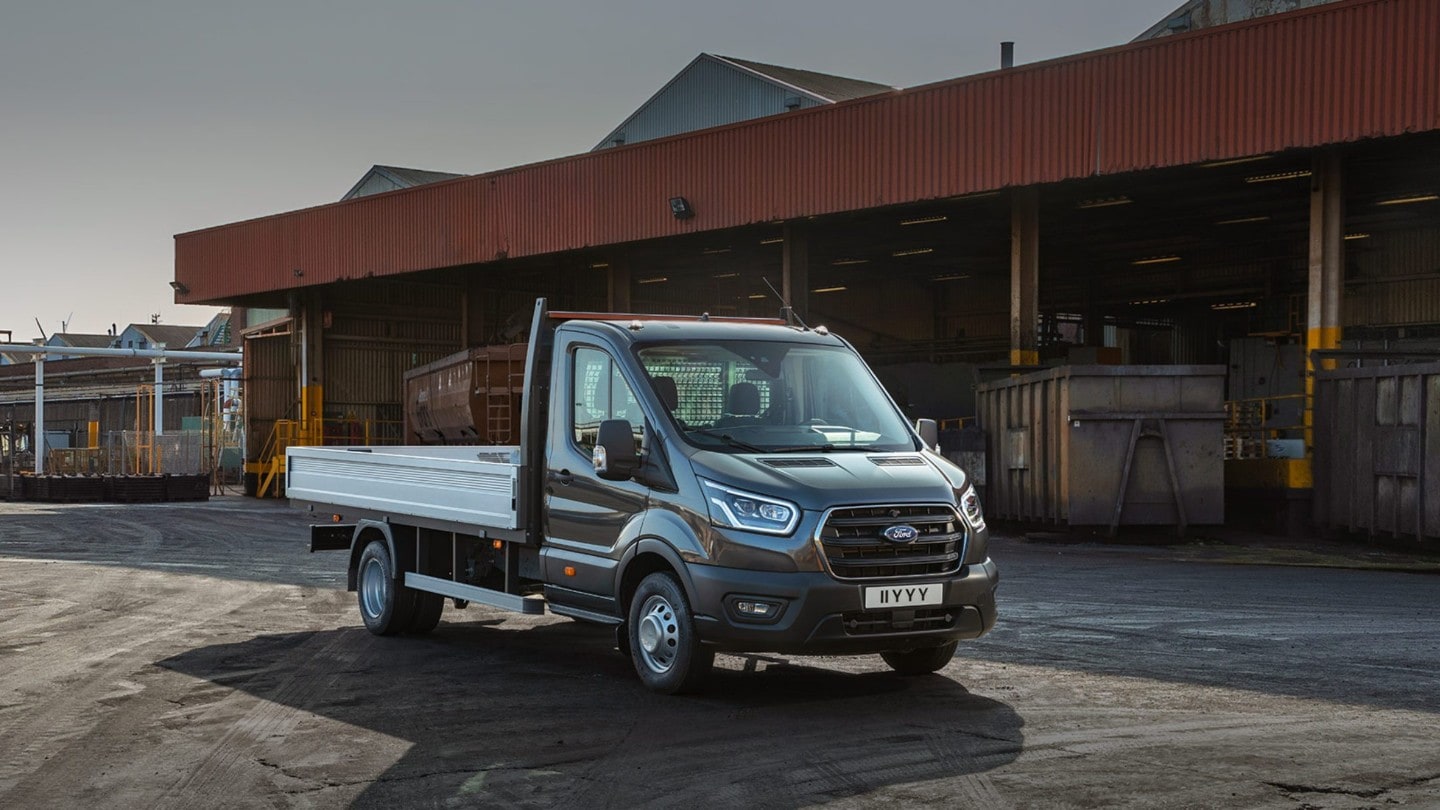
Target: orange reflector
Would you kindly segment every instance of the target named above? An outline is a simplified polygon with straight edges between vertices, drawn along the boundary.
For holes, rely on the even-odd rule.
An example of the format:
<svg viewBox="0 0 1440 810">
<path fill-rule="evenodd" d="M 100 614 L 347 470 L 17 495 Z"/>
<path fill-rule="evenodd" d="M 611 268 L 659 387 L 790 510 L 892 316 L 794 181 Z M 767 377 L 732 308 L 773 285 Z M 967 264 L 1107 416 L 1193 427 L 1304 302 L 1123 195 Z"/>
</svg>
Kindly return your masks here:
<svg viewBox="0 0 1440 810">
<path fill-rule="evenodd" d="M 571 566 L 566 566 L 563 570 L 565 576 L 572 577 L 576 575 L 576 569 Z"/>
<path fill-rule="evenodd" d="M 499 550 L 503 548 L 503 541 L 499 540 L 494 540 L 492 544 L 492 549 Z"/>
</svg>

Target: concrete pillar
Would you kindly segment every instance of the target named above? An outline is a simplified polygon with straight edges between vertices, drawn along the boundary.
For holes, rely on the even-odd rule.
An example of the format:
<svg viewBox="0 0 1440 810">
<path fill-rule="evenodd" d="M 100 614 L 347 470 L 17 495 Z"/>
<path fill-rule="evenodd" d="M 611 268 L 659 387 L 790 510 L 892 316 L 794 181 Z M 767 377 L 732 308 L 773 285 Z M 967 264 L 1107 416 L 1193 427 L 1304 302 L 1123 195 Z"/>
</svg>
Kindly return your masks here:
<svg viewBox="0 0 1440 810">
<path fill-rule="evenodd" d="M 808 301 L 809 292 L 808 231 L 801 226 L 786 224 L 783 229 L 782 262 L 782 296 L 801 320 L 807 320 L 809 316 Z"/>
<path fill-rule="evenodd" d="M 302 293 L 302 304 L 300 308 L 300 391 L 300 412 L 298 418 L 300 425 L 300 440 L 302 444 L 318 445 L 323 443 L 324 358 L 323 349 L 323 309 L 319 291 L 312 290 Z"/>
<path fill-rule="evenodd" d="M 1039 365 L 1038 332 L 1039 220 L 1038 215 L 1038 191 L 1032 187 L 1016 189 L 1012 195 L 1011 273 L 1011 324 L 1010 361 L 1012 365 Z"/>
<path fill-rule="evenodd" d="M 1340 309 L 1343 284 L 1344 226 L 1342 165 L 1339 150 L 1332 148 L 1317 152 L 1314 158 L 1311 182 L 1308 277 L 1306 401 L 1304 420 L 1308 458 L 1312 447 L 1314 372 L 1319 368 L 1334 368 L 1334 361 L 1325 361 L 1317 366 L 1310 351 L 1339 348 L 1341 332 Z"/>
</svg>

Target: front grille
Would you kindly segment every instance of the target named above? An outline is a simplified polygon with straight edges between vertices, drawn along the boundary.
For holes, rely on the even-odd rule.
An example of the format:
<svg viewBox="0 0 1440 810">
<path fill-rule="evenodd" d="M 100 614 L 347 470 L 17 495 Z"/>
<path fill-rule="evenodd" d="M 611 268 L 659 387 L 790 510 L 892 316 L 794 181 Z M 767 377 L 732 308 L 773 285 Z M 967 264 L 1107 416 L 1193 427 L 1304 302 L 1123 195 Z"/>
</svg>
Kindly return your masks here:
<svg viewBox="0 0 1440 810">
<path fill-rule="evenodd" d="M 901 505 L 839 508 L 830 512 L 820 530 L 819 539 L 831 573 L 838 579 L 857 580 L 941 575 L 955 572 L 960 568 L 965 537 L 963 525 L 956 511 L 948 505 L 912 505 Z M 887 528 L 901 524 L 913 527 L 920 535 L 912 542 L 902 543 L 889 541 L 882 534 Z"/>
<path fill-rule="evenodd" d="M 959 612 L 959 608 L 925 608 L 912 611 L 858 612 L 846 613 L 841 616 L 845 632 L 849 635 L 865 635 L 886 633 L 949 629 L 955 626 Z"/>
</svg>

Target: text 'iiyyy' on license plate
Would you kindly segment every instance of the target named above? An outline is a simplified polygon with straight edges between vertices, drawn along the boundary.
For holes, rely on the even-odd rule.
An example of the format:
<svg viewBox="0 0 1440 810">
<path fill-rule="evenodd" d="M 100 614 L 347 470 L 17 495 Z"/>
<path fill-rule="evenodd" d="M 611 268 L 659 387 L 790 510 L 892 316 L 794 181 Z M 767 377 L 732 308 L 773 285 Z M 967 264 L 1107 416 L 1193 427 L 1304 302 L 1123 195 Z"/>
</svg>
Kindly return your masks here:
<svg viewBox="0 0 1440 810">
<path fill-rule="evenodd" d="M 864 603 L 867 610 L 909 607 L 941 604 L 943 596 L 943 583 L 925 583 L 918 584 L 887 586 L 873 586 L 864 588 Z"/>
</svg>

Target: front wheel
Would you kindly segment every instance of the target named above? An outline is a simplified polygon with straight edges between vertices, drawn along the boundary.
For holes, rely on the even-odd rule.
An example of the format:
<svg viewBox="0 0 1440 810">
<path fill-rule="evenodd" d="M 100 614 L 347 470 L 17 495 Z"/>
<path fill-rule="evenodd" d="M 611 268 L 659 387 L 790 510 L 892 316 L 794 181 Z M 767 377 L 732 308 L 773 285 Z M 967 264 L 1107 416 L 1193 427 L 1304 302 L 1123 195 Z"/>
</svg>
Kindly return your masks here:
<svg viewBox="0 0 1440 810">
<path fill-rule="evenodd" d="M 643 578 L 631 602 L 627 625 L 629 646 L 632 661 L 641 680 L 647 688 L 660 693 L 671 694 L 693 691 L 699 687 L 712 668 L 715 652 L 700 645 L 689 604 L 680 584 L 670 572 L 655 572 Z"/>
<path fill-rule="evenodd" d="M 953 640 L 937 646 L 904 651 L 888 651 L 881 653 L 882 659 L 897 673 L 908 676 L 929 674 L 940 670 L 952 660 L 957 648 L 957 641 Z"/>
<path fill-rule="evenodd" d="M 376 540 L 369 543 L 362 552 L 358 565 L 357 580 L 357 595 L 362 619 L 367 629 L 375 635 L 392 635 L 406 632 L 411 628 L 414 604 L 414 592 L 397 584 L 395 580 L 393 562 L 384 541 Z"/>
</svg>

